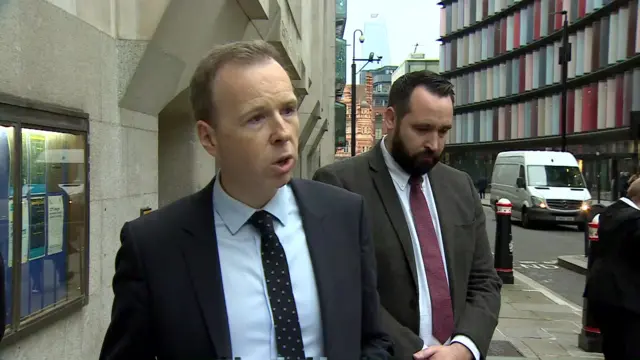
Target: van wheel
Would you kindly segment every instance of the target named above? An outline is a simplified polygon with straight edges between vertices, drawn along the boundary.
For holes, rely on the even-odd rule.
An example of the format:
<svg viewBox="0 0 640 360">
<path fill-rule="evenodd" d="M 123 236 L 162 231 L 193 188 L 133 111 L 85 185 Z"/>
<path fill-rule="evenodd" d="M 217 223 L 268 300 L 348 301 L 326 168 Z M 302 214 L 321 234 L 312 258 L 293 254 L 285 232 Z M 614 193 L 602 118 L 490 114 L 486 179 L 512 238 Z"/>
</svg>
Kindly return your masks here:
<svg viewBox="0 0 640 360">
<path fill-rule="evenodd" d="M 529 218 L 528 211 L 527 213 L 526 207 L 524 207 L 522 208 L 521 219 L 521 224 L 523 228 L 530 228 L 531 226 L 531 222 Z"/>
<path fill-rule="evenodd" d="M 578 226 L 577 227 L 578 231 L 583 232 L 585 232 L 586 228 L 586 224 L 584 223 L 580 223 L 576 225 Z"/>
</svg>

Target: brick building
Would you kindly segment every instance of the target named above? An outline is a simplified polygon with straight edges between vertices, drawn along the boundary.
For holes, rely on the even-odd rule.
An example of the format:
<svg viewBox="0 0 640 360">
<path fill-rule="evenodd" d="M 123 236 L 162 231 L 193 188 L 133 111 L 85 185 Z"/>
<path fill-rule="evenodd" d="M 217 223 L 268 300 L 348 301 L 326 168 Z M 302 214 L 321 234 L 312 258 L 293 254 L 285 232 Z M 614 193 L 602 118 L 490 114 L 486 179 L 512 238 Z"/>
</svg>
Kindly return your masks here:
<svg viewBox="0 0 640 360">
<path fill-rule="evenodd" d="M 375 144 L 374 120 L 373 113 L 371 106 L 373 99 L 373 76 L 367 73 L 365 85 L 356 85 L 356 144 L 356 155 L 369 150 Z M 336 149 L 336 159 L 350 157 L 351 141 L 351 84 L 346 84 L 341 101 L 346 107 L 346 147 Z"/>
</svg>

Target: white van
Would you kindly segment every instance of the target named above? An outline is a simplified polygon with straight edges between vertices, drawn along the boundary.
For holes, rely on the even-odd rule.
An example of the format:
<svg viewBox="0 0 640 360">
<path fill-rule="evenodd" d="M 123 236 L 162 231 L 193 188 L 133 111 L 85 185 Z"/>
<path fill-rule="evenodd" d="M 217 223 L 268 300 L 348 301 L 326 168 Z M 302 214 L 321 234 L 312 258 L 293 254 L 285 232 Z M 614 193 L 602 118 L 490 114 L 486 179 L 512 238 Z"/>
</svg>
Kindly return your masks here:
<svg viewBox="0 0 640 360">
<path fill-rule="evenodd" d="M 510 200 L 512 204 L 512 219 L 521 221 L 523 227 L 529 227 L 535 222 L 551 222 L 561 224 L 576 224 L 580 230 L 584 230 L 584 222 L 586 214 L 591 205 L 591 196 L 576 159 L 571 153 L 547 151 L 511 151 L 499 153 L 496 159 L 491 182 L 490 203 L 495 208 L 495 203 L 502 198 Z"/>
</svg>

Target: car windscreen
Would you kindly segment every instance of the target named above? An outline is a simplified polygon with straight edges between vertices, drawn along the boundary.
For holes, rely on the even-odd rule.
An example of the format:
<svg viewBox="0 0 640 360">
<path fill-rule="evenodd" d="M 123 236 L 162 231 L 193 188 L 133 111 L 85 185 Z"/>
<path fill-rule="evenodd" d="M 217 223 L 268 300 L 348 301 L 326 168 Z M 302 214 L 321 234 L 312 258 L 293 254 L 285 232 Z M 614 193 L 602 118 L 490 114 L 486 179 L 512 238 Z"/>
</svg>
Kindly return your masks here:
<svg viewBox="0 0 640 360">
<path fill-rule="evenodd" d="M 585 187 L 584 180 L 579 167 L 561 166 L 537 165 L 529 165 L 527 169 L 528 173 L 528 186 L 560 187 L 583 188 Z"/>
</svg>

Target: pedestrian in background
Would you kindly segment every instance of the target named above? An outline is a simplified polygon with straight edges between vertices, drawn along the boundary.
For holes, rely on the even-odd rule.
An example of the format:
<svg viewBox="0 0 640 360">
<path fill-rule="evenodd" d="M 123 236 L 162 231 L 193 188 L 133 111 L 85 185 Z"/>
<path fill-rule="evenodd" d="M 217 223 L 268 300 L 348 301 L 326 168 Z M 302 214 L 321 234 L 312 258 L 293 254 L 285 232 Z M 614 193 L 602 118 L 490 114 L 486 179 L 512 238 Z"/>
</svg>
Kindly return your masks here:
<svg viewBox="0 0 640 360">
<path fill-rule="evenodd" d="M 592 265 L 588 277 L 584 295 L 587 299 L 603 338 L 603 352 L 606 359 L 640 359 L 640 347 L 637 343 L 640 339 L 640 263 L 637 259 L 640 255 L 640 179 L 635 179 L 628 188 L 627 195 L 611 205 L 600 215 L 598 235 L 599 241 L 593 243 L 591 251 Z"/>
<path fill-rule="evenodd" d="M 448 132 L 452 128 L 454 89 L 449 81 L 429 71 L 405 73 L 392 84 L 389 95 L 389 106 L 384 113 L 384 122 L 389 132 L 373 149 L 361 155 L 340 161 L 318 170 L 314 179 L 347 189 L 363 196 L 372 214 L 378 269 L 378 288 L 383 306 L 382 319 L 386 331 L 390 333 L 396 348 L 395 359 L 480 359 L 485 358 L 497 323 L 501 300 L 501 282 L 493 266 L 493 258 L 487 237 L 484 211 L 474 183 L 469 175 L 439 162 Z"/>
<path fill-rule="evenodd" d="M 477 182 L 477 187 L 479 194 L 480 199 L 484 199 L 488 185 L 488 179 L 485 177 L 481 177 Z"/>
<path fill-rule="evenodd" d="M 628 172 L 621 172 L 618 181 L 619 198 L 625 197 L 630 183 L 630 176 Z"/>
</svg>

